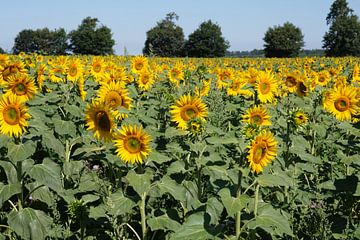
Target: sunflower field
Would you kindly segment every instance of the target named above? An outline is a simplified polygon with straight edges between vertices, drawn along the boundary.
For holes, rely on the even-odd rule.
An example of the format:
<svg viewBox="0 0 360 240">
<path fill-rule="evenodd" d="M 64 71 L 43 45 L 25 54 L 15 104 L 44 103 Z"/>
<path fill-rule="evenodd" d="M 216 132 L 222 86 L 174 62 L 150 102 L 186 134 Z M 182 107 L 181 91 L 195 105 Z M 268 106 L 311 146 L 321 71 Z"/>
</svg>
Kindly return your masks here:
<svg viewBox="0 0 360 240">
<path fill-rule="evenodd" d="M 0 179 L 0 239 L 209 239 L 360 239 L 360 58 L 238 59 L 234 58 L 209 59 L 108 56 L 46 56 L 21 54 L 0 56 Z"/>
</svg>

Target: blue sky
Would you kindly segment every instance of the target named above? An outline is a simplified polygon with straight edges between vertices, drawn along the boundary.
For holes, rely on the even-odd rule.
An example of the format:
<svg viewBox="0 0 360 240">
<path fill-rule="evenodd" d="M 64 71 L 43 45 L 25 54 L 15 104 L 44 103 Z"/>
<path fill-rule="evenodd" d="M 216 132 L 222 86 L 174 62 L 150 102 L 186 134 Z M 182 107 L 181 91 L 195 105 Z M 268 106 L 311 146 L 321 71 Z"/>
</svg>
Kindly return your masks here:
<svg viewBox="0 0 360 240">
<path fill-rule="evenodd" d="M 116 43 L 115 48 L 116 54 L 123 54 L 125 46 L 129 54 L 141 54 L 146 37 L 146 31 L 155 26 L 156 22 L 164 18 L 167 13 L 176 12 L 180 18 L 176 23 L 184 29 L 185 38 L 196 29 L 202 22 L 210 19 L 220 25 L 224 37 L 229 41 L 231 46 L 229 50 L 246 50 L 259 49 L 263 47 L 263 36 L 268 28 L 288 21 L 301 28 L 304 35 L 305 49 L 321 48 L 323 35 L 328 29 L 325 19 L 333 0 L 220 0 L 137 0 L 133 1 L 113 0 L 104 0 L 100 1 L 90 0 L 64 0 L 60 1 L 42 0 L 18 0 L 14 1 L 1 1 L 0 28 L 0 46 L 5 50 L 11 50 L 16 36 L 22 29 L 34 29 L 47 27 L 53 29 L 62 27 L 68 32 L 76 28 L 86 16 L 97 17 L 102 24 L 111 28 Z M 347 0 L 350 7 L 354 10 L 356 15 L 360 16 L 360 0 Z"/>
</svg>

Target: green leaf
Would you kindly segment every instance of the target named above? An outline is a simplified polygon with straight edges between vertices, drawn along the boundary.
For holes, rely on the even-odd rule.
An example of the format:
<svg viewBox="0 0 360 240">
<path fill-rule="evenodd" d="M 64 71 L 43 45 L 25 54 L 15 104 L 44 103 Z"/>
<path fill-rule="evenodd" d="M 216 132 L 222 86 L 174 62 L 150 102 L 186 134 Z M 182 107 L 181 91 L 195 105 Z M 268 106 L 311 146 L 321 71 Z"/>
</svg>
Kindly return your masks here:
<svg viewBox="0 0 360 240">
<path fill-rule="evenodd" d="M 172 138 L 176 136 L 182 136 L 188 134 L 184 131 L 173 127 L 168 127 L 167 129 L 166 127 L 165 134 L 165 138 Z"/>
<path fill-rule="evenodd" d="M 210 224 L 217 225 L 219 222 L 220 221 L 222 212 L 224 208 L 221 202 L 215 197 L 212 197 L 207 201 L 206 206 L 206 213 L 210 215 Z"/>
<path fill-rule="evenodd" d="M 165 155 L 160 153 L 157 151 L 153 151 L 149 154 L 148 161 L 152 161 L 157 163 L 160 164 L 167 162 L 173 159 L 171 159 L 171 158 Z"/>
<path fill-rule="evenodd" d="M 33 200 L 37 200 L 41 201 L 45 203 L 49 206 L 53 205 L 55 201 L 54 196 L 50 190 L 47 186 L 39 186 L 43 184 L 37 184 L 39 183 L 35 182 L 33 183 L 28 184 L 28 189 L 31 191 L 35 189 L 31 194 L 30 196 Z M 34 188 L 38 188 L 36 189 Z"/>
<path fill-rule="evenodd" d="M 89 212 L 89 217 L 95 219 L 104 218 L 102 217 L 106 216 L 107 212 L 106 213 L 107 209 L 106 206 L 103 204 L 101 204 L 95 207 L 91 206 Z"/>
<path fill-rule="evenodd" d="M 204 167 L 203 172 L 205 175 L 209 175 L 210 177 L 211 182 L 213 182 L 219 179 L 223 180 L 228 181 L 229 179 L 227 171 L 226 166 L 219 166 L 213 165 L 215 166 L 208 166 Z"/>
<path fill-rule="evenodd" d="M 228 188 L 223 188 L 218 193 L 225 208 L 228 214 L 229 215 L 233 217 L 234 217 L 237 212 L 242 210 L 249 202 L 249 197 L 246 195 L 241 195 L 240 197 L 236 198 L 231 196 L 230 191 Z"/>
<path fill-rule="evenodd" d="M 126 178 L 129 182 L 129 185 L 133 187 L 135 191 L 140 195 L 138 196 L 142 196 L 142 194 L 148 191 L 150 187 L 151 183 L 151 179 L 153 178 L 153 174 L 149 173 L 151 172 L 146 172 L 143 174 L 137 174 L 132 170 L 130 171 L 129 171 L 126 177 Z"/>
<path fill-rule="evenodd" d="M 12 162 L 15 163 L 19 161 L 22 161 L 27 159 L 35 153 L 36 149 L 36 143 L 32 141 L 28 141 L 23 144 L 16 144 L 12 142 L 9 142 L 7 145 L 8 151 L 7 155 Z"/>
<path fill-rule="evenodd" d="M 42 211 L 36 210 L 29 208 L 25 208 L 18 211 L 12 211 L 8 216 L 8 223 L 9 227 L 15 231 L 15 233 L 25 239 L 36 239 L 40 240 L 46 238 L 51 226 L 52 222 L 52 218 L 48 216 Z"/>
<path fill-rule="evenodd" d="M 165 230 L 163 231 L 169 230 L 174 231 L 178 230 L 181 226 L 181 224 L 176 221 L 171 219 L 167 214 L 164 214 L 164 215 L 157 217 L 153 217 L 147 220 L 147 224 L 148 224 L 152 231 L 159 230 Z"/>
<path fill-rule="evenodd" d="M 161 194 L 169 193 L 172 196 L 177 200 L 181 202 L 184 202 L 185 200 L 186 189 L 181 185 L 176 182 L 169 177 L 168 176 L 164 176 L 161 180 L 157 185 L 157 186 L 159 189 Z"/>
<path fill-rule="evenodd" d="M 83 195 L 81 199 L 82 200 L 84 204 L 91 203 L 97 201 L 99 198 L 100 200 L 100 197 L 96 195 L 90 194 L 85 194 L 87 195 Z"/>
<path fill-rule="evenodd" d="M 63 165 L 63 173 L 67 176 L 73 177 L 80 176 L 81 171 L 84 169 L 84 162 L 82 161 L 71 161 L 69 162 L 65 162 Z"/>
<path fill-rule="evenodd" d="M 272 174 L 263 174 L 258 176 L 257 178 L 260 185 L 261 186 L 267 187 L 286 186 L 293 186 L 293 179 L 288 176 L 284 174 L 280 175 L 276 173 Z"/>
<path fill-rule="evenodd" d="M 55 137 L 52 133 L 48 132 L 47 132 L 42 135 L 42 142 L 48 149 L 52 150 L 60 156 L 63 157 L 65 154 L 65 147 L 61 141 Z"/>
<path fill-rule="evenodd" d="M 22 187 L 20 183 L 14 183 L 12 184 L 2 185 L 0 191 L 0 208 L 2 208 L 3 204 L 14 195 L 17 194 L 21 193 L 22 189 Z"/>
<path fill-rule="evenodd" d="M 107 205 L 110 209 L 109 213 L 114 216 L 117 216 L 132 212 L 132 208 L 136 206 L 136 203 L 132 200 L 129 198 L 125 197 L 121 191 L 111 194 L 107 199 Z"/>
<path fill-rule="evenodd" d="M 175 233 L 170 236 L 170 240 L 174 240 L 195 239 L 200 240 L 205 239 L 218 239 L 217 237 L 213 235 L 210 231 L 204 228 L 204 214 L 203 212 L 199 212 L 189 216 L 184 223 Z"/>
<path fill-rule="evenodd" d="M 59 165 L 48 159 L 45 159 L 42 164 L 38 164 L 33 166 L 29 172 L 29 175 L 34 179 L 40 184 L 47 186 L 55 191 L 59 192 L 63 190 L 62 184 L 61 169 Z"/>
<path fill-rule="evenodd" d="M 257 217 L 256 215 L 255 221 L 249 223 L 248 226 L 250 229 L 254 229 L 258 227 L 262 228 L 263 229 L 272 235 L 283 236 L 283 234 L 286 234 L 290 236 L 294 236 L 289 224 L 289 219 L 283 214 L 281 214 L 280 210 L 276 210 L 269 204 L 267 204 L 259 208 L 259 212 Z"/>
<path fill-rule="evenodd" d="M 18 183 L 19 181 L 17 177 L 17 173 L 16 169 L 12 163 L 7 161 L 1 161 L 0 159 L 0 165 L 4 170 L 5 173 L 7 177 L 7 182 L 10 183 Z"/>
<path fill-rule="evenodd" d="M 292 138 L 292 146 L 290 147 L 290 151 L 293 153 L 297 154 L 301 154 L 307 150 L 308 149 L 310 149 L 310 145 L 308 141 L 303 137 L 300 135 L 293 135 Z"/>
<path fill-rule="evenodd" d="M 66 135 L 75 136 L 76 134 L 76 128 L 75 124 L 71 121 L 65 121 L 60 119 L 54 118 L 52 120 L 55 127 L 56 134 L 57 133 L 61 135 Z"/>
</svg>

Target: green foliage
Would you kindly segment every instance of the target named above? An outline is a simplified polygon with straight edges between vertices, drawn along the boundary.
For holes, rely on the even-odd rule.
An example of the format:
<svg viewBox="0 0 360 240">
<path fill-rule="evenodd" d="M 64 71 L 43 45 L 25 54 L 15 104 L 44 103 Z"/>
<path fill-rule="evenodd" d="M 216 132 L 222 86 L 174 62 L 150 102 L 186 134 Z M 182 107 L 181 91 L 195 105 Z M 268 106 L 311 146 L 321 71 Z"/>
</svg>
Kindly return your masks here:
<svg viewBox="0 0 360 240">
<path fill-rule="evenodd" d="M 113 46 L 116 44 L 112 37 L 111 29 L 105 26 L 98 26 L 99 19 L 95 18 L 88 17 L 83 19 L 81 23 L 76 30 L 74 30 L 69 33 L 70 43 L 70 48 L 74 54 L 79 54 L 102 55 L 108 55 L 114 53 Z"/>
<path fill-rule="evenodd" d="M 185 44 L 185 51 L 187 56 L 192 57 L 222 57 L 226 55 L 226 51 L 229 47 L 229 43 L 224 38 L 222 35 L 221 29 L 219 25 L 214 23 L 210 20 L 200 23 L 200 26 L 194 32 L 189 35 L 188 39 Z"/>
<path fill-rule="evenodd" d="M 346 0 L 335 0 L 331 6 L 330 11 L 327 16 L 326 20 L 328 25 L 330 24 L 329 32 L 326 32 L 323 38 L 323 47 L 327 56 L 334 56 L 338 57 L 343 56 L 360 56 L 360 22 L 357 16 L 353 14 L 353 10 L 349 8 Z"/>
<path fill-rule="evenodd" d="M 147 31 L 145 45 L 143 51 L 143 55 L 154 55 L 162 57 L 174 57 L 181 56 L 184 44 L 184 36 L 183 29 L 175 24 L 174 19 L 178 20 L 178 16 L 174 12 L 166 14 L 166 18 L 158 22 L 156 26 Z"/>
<path fill-rule="evenodd" d="M 263 39 L 265 43 L 264 45 L 265 57 L 295 57 L 299 55 L 301 49 L 304 45 L 302 30 L 291 23 L 287 22 L 280 26 L 275 26 L 272 28 L 270 27 L 265 34 Z"/>
<path fill-rule="evenodd" d="M 4 54 L 5 52 L 0 46 L 0 54 Z"/>
<path fill-rule="evenodd" d="M 46 28 L 34 30 L 26 29 L 19 32 L 15 39 L 15 43 L 13 47 L 13 53 L 18 54 L 19 52 L 32 53 L 38 53 L 44 55 L 62 55 L 66 54 L 68 46 L 67 42 L 68 38 L 67 34 L 63 28 L 53 30 L 53 31 Z"/>
</svg>

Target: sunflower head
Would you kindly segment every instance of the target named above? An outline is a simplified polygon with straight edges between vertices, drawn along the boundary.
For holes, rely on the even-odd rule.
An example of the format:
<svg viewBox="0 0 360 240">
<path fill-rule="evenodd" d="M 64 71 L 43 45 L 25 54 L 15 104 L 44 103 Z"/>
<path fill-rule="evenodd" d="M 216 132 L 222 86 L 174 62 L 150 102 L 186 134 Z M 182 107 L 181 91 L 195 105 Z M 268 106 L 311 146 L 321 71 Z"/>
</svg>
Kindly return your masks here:
<svg viewBox="0 0 360 240">
<path fill-rule="evenodd" d="M 304 125 L 309 122 L 308 121 L 309 119 L 307 114 L 300 110 L 298 110 L 294 111 L 291 115 L 292 115 L 292 120 L 295 125 L 299 127 L 300 126 Z"/>
<path fill-rule="evenodd" d="M 127 163 L 133 163 L 131 164 L 139 163 L 141 164 L 146 158 L 149 154 L 151 150 L 150 145 L 150 136 L 142 130 L 142 126 L 139 127 L 135 125 L 131 126 L 123 125 L 117 134 L 114 141 L 116 149 L 117 156 L 123 161 Z"/>
<path fill-rule="evenodd" d="M 113 139 L 113 133 L 115 125 L 114 120 L 114 116 L 112 112 L 109 108 L 109 106 L 105 105 L 105 103 L 101 101 L 93 101 L 92 104 L 87 106 L 85 117 L 87 128 L 87 130 L 93 131 L 95 137 L 102 140 L 109 141 Z"/>
<path fill-rule="evenodd" d="M 198 118 L 192 118 L 194 119 L 190 119 L 187 123 L 187 131 L 188 131 L 190 136 L 193 137 L 203 134 L 205 130 L 206 121 L 204 119 Z"/>
<path fill-rule="evenodd" d="M 262 171 L 263 171 L 263 167 L 267 166 L 269 163 L 275 159 L 277 152 L 277 142 L 274 138 L 273 134 L 269 131 L 265 131 L 261 133 L 253 140 L 252 140 L 251 144 L 248 146 L 249 150 L 247 159 L 250 164 L 251 169 L 258 174 Z"/>
<path fill-rule="evenodd" d="M 183 95 L 171 108 L 170 112 L 172 116 L 171 121 L 176 122 L 179 128 L 186 130 L 187 128 L 187 122 L 191 119 L 198 118 L 205 119 L 205 118 L 208 114 L 207 108 L 200 98 L 196 97 L 193 97 L 188 94 L 189 95 Z"/>
<path fill-rule="evenodd" d="M 34 80 L 26 74 L 17 74 L 9 77 L 8 81 L 5 85 L 6 92 L 5 95 L 10 95 L 12 94 L 17 96 L 19 100 L 19 101 L 24 102 L 30 99 L 35 95 L 37 91 Z"/>
<path fill-rule="evenodd" d="M 262 106 L 254 106 L 246 111 L 246 114 L 243 115 L 243 121 L 249 124 L 252 124 L 260 126 L 267 126 L 271 125 L 270 116 L 268 113 L 266 108 Z"/>
<path fill-rule="evenodd" d="M 277 82 L 273 77 L 270 72 L 259 72 L 258 74 L 257 81 L 255 85 L 255 88 L 257 92 L 260 102 L 264 103 L 269 102 L 273 102 L 275 98 L 275 94 L 277 90 L 278 83 Z"/>
<path fill-rule="evenodd" d="M 19 137 L 23 133 L 28 125 L 27 121 L 31 116 L 27 112 L 27 108 L 24 106 L 16 95 L 11 95 L 7 96 L 3 96 L 0 100 L 0 132 L 6 135 Z"/>
</svg>

